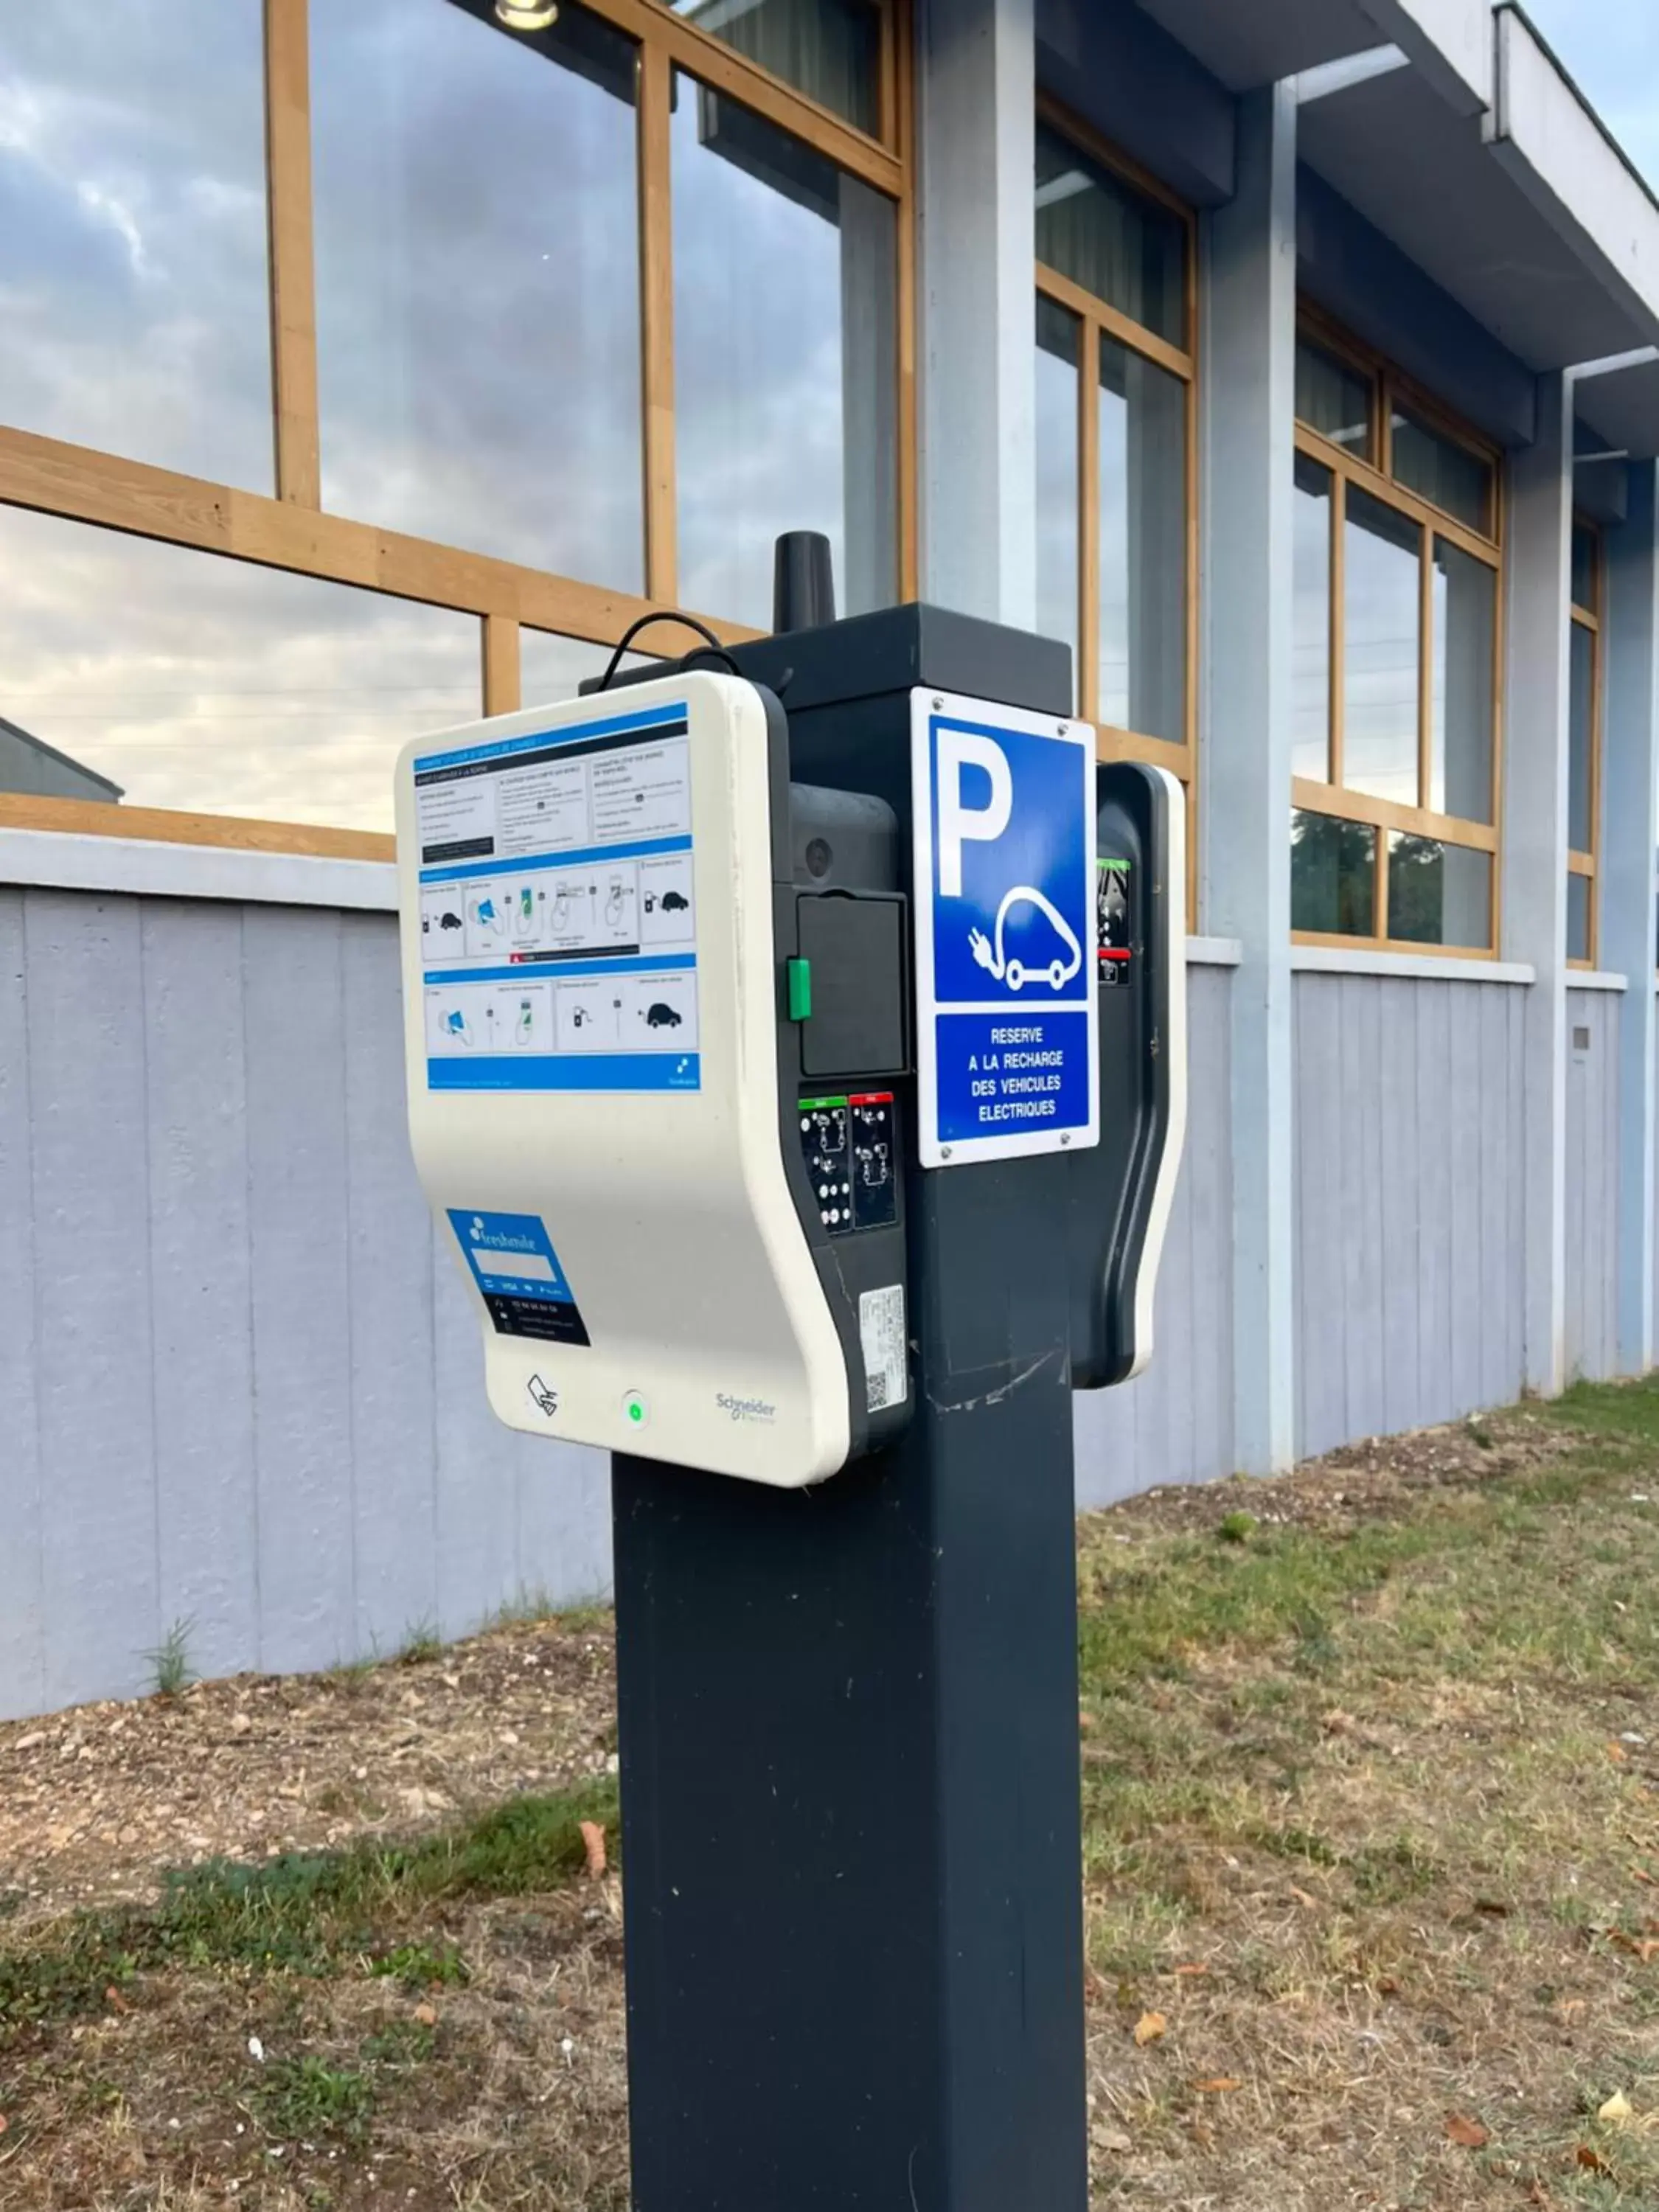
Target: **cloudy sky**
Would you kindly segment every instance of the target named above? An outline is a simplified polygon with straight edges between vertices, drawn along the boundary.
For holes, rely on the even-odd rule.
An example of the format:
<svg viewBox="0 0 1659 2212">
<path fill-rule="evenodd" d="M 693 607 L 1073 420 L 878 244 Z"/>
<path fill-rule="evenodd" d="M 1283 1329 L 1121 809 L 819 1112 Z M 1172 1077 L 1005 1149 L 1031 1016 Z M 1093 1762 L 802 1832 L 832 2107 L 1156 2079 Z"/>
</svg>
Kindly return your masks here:
<svg viewBox="0 0 1659 2212">
<path fill-rule="evenodd" d="M 313 0 L 318 289 L 325 495 L 335 511 L 635 591 L 641 583 L 634 116 L 626 48 L 596 27 L 567 67 L 529 66 L 513 42 L 441 0 Z M 272 489 L 258 0 L 126 0 L 104 9 L 0 1 L 0 421 L 262 492 Z M 120 781 L 134 802 L 380 826 L 396 741 L 480 711 L 475 621 L 0 508 L 0 713 Z M 842 386 L 888 342 L 878 330 L 844 344 L 846 272 L 854 252 L 883 266 L 892 253 L 884 204 L 758 141 L 731 158 L 708 143 L 722 125 L 682 85 L 673 135 L 683 593 L 688 604 L 763 623 L 773 532 L 805 524 L 842 538 Z M 1529 0 L 1537 21 L 1634 158 L 1659 185 L 1659 0 Z M 566 694 L 597 655 L 567 641 L 526 638 L 526 695 Z"/>
<path fill-rule="evenodd" d="M 312 0 L 313 158 L 323 503 L 334 513 L 634 592 L 643 588 L 639 295 L 632 46 L 570 7 L 556 66 L 445 0 Z M 0 422 L 258 492 L 273 489 L 258 0 L 128 0 L 103 10 L 0 1 Z M 479 714 L 477 620 L 0 507 L 0 714 L 118 781 L 132 803 L 381 827 L 389 820 L 389 761 L 398 741 Z M 682 597 L 687 605 L 763 625 L 769 615 L 771 538 L 789 526 L 842 532 L 843 233 L 849 188 L 821 161 L 801 164 L 763 126 L 733 148 L 729 118 L 680 82 L 674 122 L 673 172 Z M 526 696 L 567 696 L 599 651 L 526 634 Z"/>
<path fill-rule="evenodd" d="M 1653 0 L 1526 0 L 1528 13 L 1650 184 L 1659 191 L 1659 8 Z"/>
</svg>

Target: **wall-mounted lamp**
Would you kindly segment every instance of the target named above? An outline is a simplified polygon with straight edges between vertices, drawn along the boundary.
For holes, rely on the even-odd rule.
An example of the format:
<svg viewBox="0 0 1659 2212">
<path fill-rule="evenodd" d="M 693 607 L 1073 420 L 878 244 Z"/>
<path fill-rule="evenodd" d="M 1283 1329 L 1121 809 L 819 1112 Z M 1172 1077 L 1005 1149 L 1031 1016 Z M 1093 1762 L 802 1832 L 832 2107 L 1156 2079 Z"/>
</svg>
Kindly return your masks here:
<svg viewBox="0 0 1659 2212">
<path fill-rule="evenodd" d="M 495 0 L 494 13 L 498 21 L 509 29 L 522 32 L 540 31 L 551 26 L 556 19 L 558 12 L 556 0 Z"/>
</svg>

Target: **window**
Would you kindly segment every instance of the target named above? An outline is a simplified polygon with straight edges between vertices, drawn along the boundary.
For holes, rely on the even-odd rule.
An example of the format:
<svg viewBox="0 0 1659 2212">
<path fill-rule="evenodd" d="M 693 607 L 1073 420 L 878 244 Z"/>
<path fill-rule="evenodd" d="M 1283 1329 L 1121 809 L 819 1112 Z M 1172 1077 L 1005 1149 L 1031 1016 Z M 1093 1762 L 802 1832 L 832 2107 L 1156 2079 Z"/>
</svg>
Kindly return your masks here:
<svg viewBox="0 0 1659 2212">
<path fill-rule="evenodd" d="M 1593 967 L 1598 956 L 1597 877 L 1604 681 L 1603 676 L 1604 559 L 1601 535 L 1593 524 L 1577 519 L 1572 534 L 1570 655 L 1567 929 L 1567 957 L 1571 965 Z"/>
<path fill-rule="evenodd" d="M 314 8 L 311 59 L 322 502 L 328 509 L 422 537 L 638 592 L 645 584 L 643 495 L 635 44 L 568 0 L 550 30 L 521 41 L 441 0 L 355 0 Z"/>
<path fill-rule="evenodd" d="M 115 9 L 0 5 L 0 294 L 5 337 L 0 347 L 0 422 L 260 492 L 272 489 L 271 385 L 260 0 L 125 0 Z"/>
<path fill-rule="evenodd" d="M 674 349 L 680 586 L 685 601 L 762 629 L 771 627 L 774 540 L 788 528 L 821 529 L 831 540 L 839 608 L 854 614 L 891 603 L 896 586 L 896 222 L 893 202 L 808 146 L 688 76 L 675 72 L 672 131 Z"/>
<path fill-rule="evenodd" d="M 1310 315 L 1298 343 L 1293 532 L 1292 926 L 1304 936 L 1487 952 L 1496 945 L 1498 744 L 1501 489 L 1497 453 L 1455 425 L 1388 367 Z"/>
<path fill-rule="evenodd" d="M 1051 103 L 1042 103 L 1036 139 L 1037 588 L 1039 628 L 1073 647 L 1078 711 L 1101 728 L 1103 754 L 1154 760 L 1173 769 L 1191 793 L 1195 738 L 1196 555 L 1194 243 L 1191 216 Z"/>
<path fill-rule="evenodd" d="M 0 506 L 0 651 L 5 720 L 123 787 L 129 804 L 380 832 L 392 830 L 392 760 L 405 738 L 477 718 L 482 710 L 478 620 L 462 614 L 14 508 Z"/>
<path fill-rule="evenodd" d="M 668 0 L 676 13 L 871 136 L 878 136 L 883 33 L 890 21 L 871 0 Z"/>
<path fill-rule="evenodd" d="M 540 29 L 511 27 L 489 0 L 126 0 L 114 12 L 0 9 L 0 718 L 125 786 L 129 803 L 380 826 L 393 739 L 479 711 L 505 712 L 599 664 L 635 617 L 686 605 L 729 635 L 769 624 L 773 536 L 802 525 L 830 533 L 844 607 L 884 605 L 915 589 L 912 199 L 907 0 L 565 0 Z M 61 441 L 46 473 L 30 434 Z M 137 610 L 158 642 L 145 659 Z"/>
</svg>

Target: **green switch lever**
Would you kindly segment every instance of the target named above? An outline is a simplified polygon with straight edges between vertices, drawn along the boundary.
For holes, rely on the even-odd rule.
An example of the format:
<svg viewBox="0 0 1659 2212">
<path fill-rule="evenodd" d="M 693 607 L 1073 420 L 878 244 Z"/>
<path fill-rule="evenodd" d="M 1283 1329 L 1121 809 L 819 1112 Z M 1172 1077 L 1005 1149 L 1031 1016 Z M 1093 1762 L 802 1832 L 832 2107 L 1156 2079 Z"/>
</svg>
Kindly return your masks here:
<svg viewBox="0 0 1659 2212">
<path fill-rule="evenodd" d="M 788 1018 L 793 1022 L 805 1022 L 811 1016 L 811 971 L 810 960 L 797 957 L 789 958 L 787 963 Z"/>
</svg>

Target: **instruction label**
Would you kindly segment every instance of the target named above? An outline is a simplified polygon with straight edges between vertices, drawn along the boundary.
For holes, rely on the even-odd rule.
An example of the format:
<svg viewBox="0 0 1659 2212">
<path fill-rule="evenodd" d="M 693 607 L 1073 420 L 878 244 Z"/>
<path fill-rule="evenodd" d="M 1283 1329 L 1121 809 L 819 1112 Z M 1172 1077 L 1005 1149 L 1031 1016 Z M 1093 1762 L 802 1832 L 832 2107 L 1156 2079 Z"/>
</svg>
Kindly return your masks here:
<svg viewBox="0 0 1659 2212">
<path fill-rule="evenodd" d="M 416 758 L 413 770 L 420 861 L 421 942 L 428 1086 L 433 1089 L 621 1091 L 699 1089 L 694 848 L 687 710 L 682 702 Z"/>
<path fill-rule="evenodd" d="M 862 1293 L 860 1298 L 860 1340 L 866 1379 L 866 1409 L 871 1414 L 902 1403 L 908 1395 L 904 1289 L 896 1284 Z"/>
</svg>

